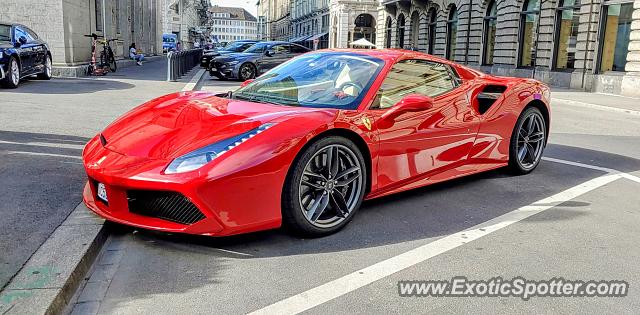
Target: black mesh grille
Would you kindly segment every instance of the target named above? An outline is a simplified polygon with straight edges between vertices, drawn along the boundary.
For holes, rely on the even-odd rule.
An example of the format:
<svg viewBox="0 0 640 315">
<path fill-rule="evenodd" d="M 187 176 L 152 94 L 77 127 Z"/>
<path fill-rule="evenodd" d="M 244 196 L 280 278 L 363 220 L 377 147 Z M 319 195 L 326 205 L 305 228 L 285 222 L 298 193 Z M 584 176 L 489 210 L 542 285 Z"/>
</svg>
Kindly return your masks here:
<svg viewBox="0 0 640 315">
<path fill-rule="evenodd" d="M 128 204 L 130 212 L 146 216 L 158 218 L 183 224 L 192 224 L 206 218 L 198 208 L 185 197 L 179 193 L 163 191 L 128 191 Z"/>
</svg>

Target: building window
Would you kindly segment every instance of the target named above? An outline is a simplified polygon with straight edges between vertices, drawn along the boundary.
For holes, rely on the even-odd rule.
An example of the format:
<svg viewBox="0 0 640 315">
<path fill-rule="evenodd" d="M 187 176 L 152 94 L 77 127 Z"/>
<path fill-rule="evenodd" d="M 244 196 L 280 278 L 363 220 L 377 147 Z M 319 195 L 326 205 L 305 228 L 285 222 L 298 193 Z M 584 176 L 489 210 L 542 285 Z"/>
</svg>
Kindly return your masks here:
<svg viewBox="0 0 640 315">
<path fill-rule="evenodd" d="M 451 5 L 449 9 L 449 13 L 447 23 L 447 41 L 446 54 L 446 58 L 450 60 L 454 60 L 456 45 L 457 36 L 458 16 L 457 10 L 455 5 Z"/>
<path fill-rule="evenodd" d="M 493 63 L 496 36 L 497 14 L 497 8 L 496 1 L 491 0 L 487 8 L 486 15 L 484 19 L 484 50 L 483 65 L 492 65 Z"/>
<path fill-rule="evenodd" d="M 392 21 L 390 17 L 387 18 L 386 29 L 386 33 L 385 31 L 386 37 L 385 48 L 391 48 L 391 44 L 392 28 Z"/>
<path fill-rule="evenodd" d="M 630 38 L 633 7 L 633 2 L 629 3 L 606 5 L 603 11 L 601 38 L 600 37 L 601 45 L 600 72 L 611 71 L 624 71 L 626 62 Z"/>
<path fill-rule="evenodd" d="M 418 11 L 414 11 L 411 17 L 411 36 L 410 47 L 412 50 L 416 50 L 418 45 L 419 35 L 419 15 Z"/>
<path fill-rule="evenodd" d="M 437 15 L 437 11 L 436 8 L 431 8 L 429 11 L 428 37 L 428 53 L 430 54 L 434 54 L 435 43 L 436 39 Z"/>
<path fill-rule="evenodd" d="M 404 14 L 400 14 L 397 21 L 398 25 L 398 30 L 397 47 L 399 48 L 403 48 L 404 46 L 405 25 L 405 19 Z"/>
<path fill-rule="evenodd" d="M 539 0 L 529 0 L 524 2 L 523 10 L 520 14 L 520 33 L 519 40 L 520 44 L 519 51 L 518 66 L 523 67 L 530 67 L 534 65 L 536 38 L 536 28 L 538 24 L 538 20 L 540 11 Z"/>
<path fill-rule="evenodd" d="M 556 35 L 554 69 L 574 69 L 576 56 L 576 47 L 579 23 L 580 0 L 560 0 L 556 16 Z"/>
<path fill-rule="evenodd" d="M 102 8 L 102 0 L 95 0 L 95 6 L 96 26 L 96 31 L 100 32 L 103 31 L 103 27 Z"/>
</svg>

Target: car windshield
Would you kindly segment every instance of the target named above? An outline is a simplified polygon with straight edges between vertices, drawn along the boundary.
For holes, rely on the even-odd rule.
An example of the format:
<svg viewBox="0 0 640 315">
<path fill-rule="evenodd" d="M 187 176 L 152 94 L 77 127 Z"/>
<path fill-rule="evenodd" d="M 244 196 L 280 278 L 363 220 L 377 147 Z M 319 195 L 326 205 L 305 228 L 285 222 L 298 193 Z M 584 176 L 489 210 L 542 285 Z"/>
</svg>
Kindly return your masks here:
<svg viewBox="0 0 640 315">
<path fill-rule="evenodd" d="M 11 40 L 11 36 L 10 34 L 11 30 L 11 26 L 9 25 L 0 24 L 0 41 L 9 41 Z"/>
<path fill-rule="evenodd" d="M 237 99 L 291 106 L 297 106 L 323 108 L 356 109 L 383 66 L 385 61 L 374 57 L 352 53 L 325 53 L 308 54 L 301 56 L 283 64 L 269 71 L 254 81 L 233 93 L 233 98 Z"/>
<path fill-rule="evenodd" d="M 241 52 L 250 47 L 255 43 L 240 42 L 236 42 L 231 44 L 230 44 L 225 47 L 224 48 L 225 51 L 237 52 Z"/>
<path fill-rule="evenodd" d="M 246 53 L 263 53 L 269 45 L 268 43 L 256 43 L 244 51 Z"/>
</svg>

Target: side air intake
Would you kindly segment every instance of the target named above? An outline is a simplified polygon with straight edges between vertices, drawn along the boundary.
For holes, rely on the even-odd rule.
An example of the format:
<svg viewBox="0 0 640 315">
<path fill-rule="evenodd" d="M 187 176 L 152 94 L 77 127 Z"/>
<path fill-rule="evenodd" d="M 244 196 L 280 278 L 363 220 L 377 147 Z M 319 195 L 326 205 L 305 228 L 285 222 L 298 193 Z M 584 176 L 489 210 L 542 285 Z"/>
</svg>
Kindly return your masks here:
<svg viewBox="0 0 640 315">
<path fill-rule="evenodd" d="M 483 88 L 482 92 L 479 93 L 477 97 L 478 105 L 478 110 L 481 115 L 488 111 L 498 98 L 503 94 L 506 89 L 506 86 L 496 85 L 488 85 Z"/>
</svg>

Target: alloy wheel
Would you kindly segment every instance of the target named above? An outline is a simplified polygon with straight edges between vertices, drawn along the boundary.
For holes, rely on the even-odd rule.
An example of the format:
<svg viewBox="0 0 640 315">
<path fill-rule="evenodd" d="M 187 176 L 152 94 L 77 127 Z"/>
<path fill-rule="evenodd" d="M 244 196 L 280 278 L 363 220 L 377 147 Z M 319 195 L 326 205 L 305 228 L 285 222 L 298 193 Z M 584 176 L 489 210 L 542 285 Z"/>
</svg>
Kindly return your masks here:
<svg viewBox="0 0 640 315">
<path fill-rule="evenodd" d="M 306 165 L 299 182 L 299 201 L 304 217 L 313 225 L 320 228 L 328 228 L 336 226 L 348 218 L 357 205 L 364 185 L 362 166 L 355 153 L 348 147 L 338 144 L 333 144 L 324 147 L 316 152 Z"/>
<path fill-rule="evenodd" d="M 246 80 L 250 79 L 254 77 L 254 72 L 253 68 L 249 65 L 243 65 L 240 70 L 240 73 L 242 80 Z"/>
<path fill-rule="evenodd" d="M 518 138 L 516 146 L 517 157 L 520 165 L 525 169 L 530 169 L 536 166 L 541 158 L 545 143 L 546 131 L 544 120 L 538 112 L 531 112 L 523 121 L 518 132 Z"/>
<path fill-rule="evenodd" d="M 15 59 L 14 58 L 11 62 L 11 78 L 12 82 L 14 85 L 18 85 L 20 78 L 20 71 L 17 63 Z"/>
</svg>

